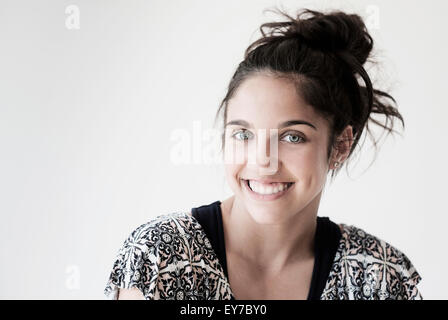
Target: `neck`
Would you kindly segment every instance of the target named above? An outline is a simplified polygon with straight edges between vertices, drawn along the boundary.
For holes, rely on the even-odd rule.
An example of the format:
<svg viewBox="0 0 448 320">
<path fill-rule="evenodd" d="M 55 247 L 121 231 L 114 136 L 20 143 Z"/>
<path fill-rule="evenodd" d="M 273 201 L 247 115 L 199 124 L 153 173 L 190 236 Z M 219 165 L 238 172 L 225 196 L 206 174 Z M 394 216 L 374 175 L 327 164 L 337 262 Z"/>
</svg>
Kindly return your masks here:
<svg viewBox="0 0 448 320">
<path fill-rule="evenodd" d="M 274 273 L 280 272 L 291 264 L 298 263 L 314 258 L 314 241 L 316 226 L 317 209 L 320 198 L 320 193 L 307 207 L 282 223 L 276 224 L 260 224 L 255 221 L 242 203 L 234 196 L 223 201 L 221 205 L 223 216 L 223 220 L 225 235 L 226 250 L 232 255 L 236 256 L 240 259 L 265 270 Z"/>
</svg>

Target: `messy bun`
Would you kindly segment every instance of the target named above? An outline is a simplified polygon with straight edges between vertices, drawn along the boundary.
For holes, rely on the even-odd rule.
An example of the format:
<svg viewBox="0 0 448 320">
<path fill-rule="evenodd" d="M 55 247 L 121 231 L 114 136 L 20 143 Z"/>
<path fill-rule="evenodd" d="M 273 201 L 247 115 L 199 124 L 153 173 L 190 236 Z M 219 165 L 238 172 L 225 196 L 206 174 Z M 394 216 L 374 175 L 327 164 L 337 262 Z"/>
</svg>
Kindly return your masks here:
<svg viewBox="0 0 448 320">
<path fill-rule="evenodd" d="M 319 12 L 306 9 L 298 14 L 297 18 L 293 18 L 284 12 L 279 12 L 290 20 L 286 22 L 275 22 L 263 24 L 260 28 L 263 37 L 251 44 L 246 51 L 246 55 L 250 51 L 256 46 L 268 40 L 294 38 L 304 43 L 309 47 L 324 52 L 347 52 L 354 56 L 362 66 L 365 63 L 373 47 L 373 40 L 367 31 L 364 23 L 360 16 L 353 14 L 347 14 L 343 12 L 334 12 L 331 14 L 324 14 Z M 271 29 L 268 35 L 264 30 L 265 28 Z"/>
<path fill-rule="evenodd" d="M 373 48 L 373 41 L 361 17 L 356 14 L 348 14 L 341 11 L 326 13 L 305 9 L 298 12 L 295 18 L 282 11 L 277 10 L 287 21 L 263 23 L 260 27 L 262 37 L 255 41 L 246 49 L 243 60 L 238 66 L 229 84 L 227 94 L 221 103 L 216 118 L 224 107 L 224 125 L 227 117 L 227 104 L 243 81 L 256 73 L 264 73 L 287 78 L 295 82 L 300 93 L 304 100 L 313 107 L 316 112 L 328 120 L 330 127 L 329 143 L 327 147 L 327 157 L 330 158 L 333 147 L 337 149 L 336 139 L 348 125 L 352 126 L 354 139 L 348 158 L 351 156 L 365 128 L 373 136 L 369 128 L 369 122 L 379 125 L 390 133 L 393 129 L 394 118 L 399 118 L 404 128 L 404 121 L 401 115 L 393 105 L 396 103 L 393 97 L 387 93 L 373 87 L 370 77 L 364 68 Z M 372 117 L 373 113 L 385 116 L 385 125 Z M 342 167 L 332 170 L 333 178 Z M 225 138 L 223 133 L 222 140 L 222 148 L 224 148 Z M 378 142 L 372 138 L 375 148 Z"/>
</svg>

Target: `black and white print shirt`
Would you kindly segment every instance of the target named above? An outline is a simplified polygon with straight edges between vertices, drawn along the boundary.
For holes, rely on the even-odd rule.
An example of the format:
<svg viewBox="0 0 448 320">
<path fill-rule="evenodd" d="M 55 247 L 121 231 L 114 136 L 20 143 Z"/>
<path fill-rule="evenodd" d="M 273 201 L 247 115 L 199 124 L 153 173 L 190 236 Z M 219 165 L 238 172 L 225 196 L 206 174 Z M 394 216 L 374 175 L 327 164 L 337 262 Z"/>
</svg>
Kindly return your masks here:
<svg viewBox="0 0 448 320">
<path fill-rule="evenodd" d="M 226 276 L 215 252 L 200 223 L 187 212 L 176 212 L 170 214 L 160 215 L 135 229 L 125 241 L 118 253 L 104 291 L 107 299 L 117 299 L 119 289 L 137 287 L 143 294 L 145 299 L 180 300 L 200 300 L 204 299 L 223 300 L 233 299 L 233 294 Z M 320 299 L 325 300 L 348 300 L 423 299 L 417 287 L 421 277 L 405 254 L 384 241 L 354 226 L 341 224 L 342 234 L 330 272 Z"/>
</svg>

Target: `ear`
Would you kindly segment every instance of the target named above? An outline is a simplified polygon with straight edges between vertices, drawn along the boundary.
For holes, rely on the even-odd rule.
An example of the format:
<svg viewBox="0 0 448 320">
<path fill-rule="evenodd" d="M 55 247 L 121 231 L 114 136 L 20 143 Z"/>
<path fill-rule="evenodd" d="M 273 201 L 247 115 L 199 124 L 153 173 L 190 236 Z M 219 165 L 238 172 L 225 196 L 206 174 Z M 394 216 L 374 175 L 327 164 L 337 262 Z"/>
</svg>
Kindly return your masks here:
<svg viewBox="0 0 448 320">
<path fill-rule="evenodd" d="M 350 152 L 353 142 L 353 133 L 352 126 L 348 125 L 341 134 L 337 137 L 335 145 L 333 148 L 332 156 L 330 158 L 330 164 L 329 162 L 330 169 L 336 169 L 335 162 L 339 162 L 339 168 L 348 156 Z"/>
</svg>

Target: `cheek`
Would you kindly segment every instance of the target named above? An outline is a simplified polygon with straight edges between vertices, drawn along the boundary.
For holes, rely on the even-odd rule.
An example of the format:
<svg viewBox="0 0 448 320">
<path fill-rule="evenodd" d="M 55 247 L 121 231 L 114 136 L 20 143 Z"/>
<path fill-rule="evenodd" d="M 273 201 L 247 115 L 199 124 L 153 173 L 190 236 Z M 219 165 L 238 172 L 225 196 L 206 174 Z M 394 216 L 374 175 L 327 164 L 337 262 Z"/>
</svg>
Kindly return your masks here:
<svg viewBox="0 0 448 320">
<path fill-rule="evenodd" d="M 234 142 L 233 140 L 226 139 L 225 146 L 223 151 L 224 162 L 229 165 L 238 166 L 246 162 L 247 155 L 248 151 L 247 145 L 243 143 Z"/>
<path fill-rule="evenodd" d="M 237 172 L 237 166 L 232 164 L 225 164 L 224 169 L 225 167 L 225 174 L 227 178 L 229 178 L 234 177 Z"/>
<path fill-rule="evenodd" d="M 242 171 L 242 167 L 239 165 L 229 164 L 225 164 L 224 168 L 225 170 L 225 178 L 227 185 L 233 193 L 233 194 L 238 195 L 241 191 L 241 187 L 240 183 L 239 178 L 238 178 Z"/>
<path fill-rule="evenodd" d="M 325 165 L 325 155 L 321 151 L 314 148 L 309 148 L 307 149 L 297 150 L 293 152 L 285 152 L 282 156 L 282 161 L 285 167 L 294 177 L 295 175 L 297 181 L 301 184 L 302 188 L 315 188 L 316 184 L 320 184 L 321 180 L 325 179 L 327 169 Z"/>
<path fill-rule="evenodd" d="M 226 141 L 225 147 L 223 152 L 225 169 L 227 177 L 235 176 L 244 166 L 246 162 L 246 152 L 244 147 L 236 143 L 232 143 L 232 141 Z"/>
<path fill-rule="evenodd" d="M 225 175 L 226 179 L 230 185 L 238 184 L 239 182 L 237 181 L 240 171 L 241 173 L 242 166 L 237 164 L 225 164 Z"/>
<path fill-rule="evenodd" d="M 319 152 L 313 148 L 309 147 L 310 148 L 305 148 L 293 150 L 295 149 L 286 150 L 282 150 L 281 156 L 281 160 L 284 165 L 289 168 L 293 172 L 305 172 L 314 171 L 318 167 L 320 167 L 319 162 L 321 162 Z"/>
</svg>

